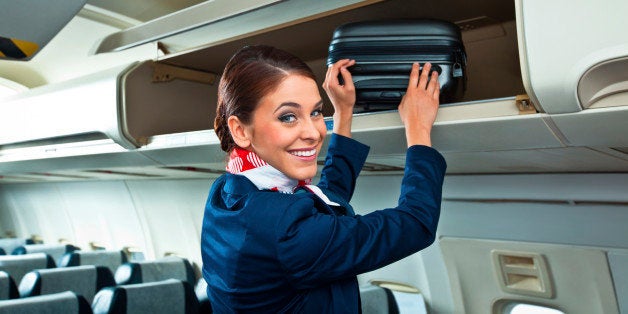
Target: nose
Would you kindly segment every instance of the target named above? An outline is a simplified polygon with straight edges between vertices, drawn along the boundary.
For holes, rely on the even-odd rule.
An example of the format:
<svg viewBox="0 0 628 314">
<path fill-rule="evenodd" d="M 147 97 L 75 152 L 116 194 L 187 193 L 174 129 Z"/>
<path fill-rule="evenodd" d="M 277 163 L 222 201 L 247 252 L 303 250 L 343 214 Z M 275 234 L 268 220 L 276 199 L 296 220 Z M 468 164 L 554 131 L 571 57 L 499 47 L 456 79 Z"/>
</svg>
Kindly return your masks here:
<svg viewBox="0 0 628 314">
<path fill-rule="evenodd" d="M 317 127 L 316 123 L 320 123 L 317 121 L 312 120 L 314 119 L 306 119 L 305 118 L 306 122 L 302 124 L 301 135 L 302 139 L 312 141 L 319 141 L 321 137 L 321 135 L 318 128 Z"/>
</svg>

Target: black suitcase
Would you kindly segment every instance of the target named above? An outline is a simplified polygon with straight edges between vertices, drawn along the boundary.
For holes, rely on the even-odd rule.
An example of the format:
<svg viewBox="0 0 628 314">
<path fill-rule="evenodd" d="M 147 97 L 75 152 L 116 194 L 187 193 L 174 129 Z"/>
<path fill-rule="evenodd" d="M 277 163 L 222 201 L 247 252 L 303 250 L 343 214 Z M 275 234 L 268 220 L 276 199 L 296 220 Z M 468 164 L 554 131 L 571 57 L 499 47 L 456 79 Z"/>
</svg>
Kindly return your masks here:
<svg viewBox="0 0 628 314">
<path fill-rule="evenodd" d="M 349 68 L 356 87 L 356 112 L 396 109 L 407 88 L 412 62 L 418 62 L 422 65 L 429 61 L 432 65 L 432 69 L 438 72 L 441 89 L 440 103 L 454 102 L 462 98 L 466 85 L 466 55 L 459 28 L 454 24 L 446 21 L 422 19 L 420 20 L 402 20 L 359 22 L 342 25 L 336 29 L 329 47 L 328 66 L 342 59 L 356 59 L 356 64 Z"/>
</svg>

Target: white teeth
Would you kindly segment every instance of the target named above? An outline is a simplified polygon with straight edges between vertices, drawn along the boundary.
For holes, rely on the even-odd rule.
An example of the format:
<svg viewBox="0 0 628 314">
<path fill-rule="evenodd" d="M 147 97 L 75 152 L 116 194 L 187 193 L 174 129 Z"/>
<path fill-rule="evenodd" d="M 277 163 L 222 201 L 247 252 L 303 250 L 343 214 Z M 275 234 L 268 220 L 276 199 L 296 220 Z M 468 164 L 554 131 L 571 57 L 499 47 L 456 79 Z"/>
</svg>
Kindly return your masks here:
<svg viewBox="0 0 628 314">
<path fill-rule="evenodd" d="M 289 152 L 292 154 L 296 156 L 305 157 L 309 157 L 315 155 L 316 151 L 316 149 L 313 149 L 309 151 L 295 151 Z"/>
</svg>

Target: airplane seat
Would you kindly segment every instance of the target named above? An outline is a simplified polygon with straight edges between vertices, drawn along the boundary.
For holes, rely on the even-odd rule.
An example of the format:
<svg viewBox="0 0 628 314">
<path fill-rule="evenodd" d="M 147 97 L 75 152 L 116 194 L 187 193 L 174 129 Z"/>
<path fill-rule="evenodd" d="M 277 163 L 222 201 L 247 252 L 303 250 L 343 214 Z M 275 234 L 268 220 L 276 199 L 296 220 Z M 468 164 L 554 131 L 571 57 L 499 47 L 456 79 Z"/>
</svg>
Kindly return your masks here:
<svg viewBox="0 0 628 314">
<path fill-rule="evenodd" d="M 213 309 L 212 309 L 210 301 L 207 294 L 207 282 L 201 277 L 198 281 L 195 287 L 195 292 L 197 299 L 199 303 L 199 313 L 213 313 Z"/>
<path fill-rule="evenodd" d="M 175 279 L 166 279 L 168 280 L 145 283 L 124 285 L 104 288 L 96 295 L 92 305 L 92 309 L 95 314 L 150 313 L 154 314 L 185 313 L 199 313 L 199 305 L 191 285 L 187 282 Z"/>
<path fill-rule="evenodd" d="M 120 250 L 118 251 L 76 251 L 64 254 L 59 263 L 59 267 L 63 267 L 87 265 L 103 266 L 108 267 L 112 274 L 114 274 L 119 266 L 127 262 L 126 254 Z"/>
<path fill-rule="evenodd" d="M 80 266 L 34 270 L 25 275 L 21 281 L 18 289 L 21 298 L 42 295 L 53 294 L 65 291 L 72 291 L 84 297 L 87 302 L 90 303 L 98 291 L 105 287 L 114 286 L 116 285 L 110 270 L 106 267 L 100 266 L 87 265 Z"/>
<path fill-rule="evenodd" d="M 32 253 L 34 254 L 0 256 L 0 271 L 5 271 L 14 279 L 16 283 L 20 282 L 25 274 L 36 269 L 40 269 L 55 268 L 56 266 L 54 260 L 48 254 L 42 253 Z"/>
<path fill-rule="evenodd" d="M 92 312 L 91 308 L 88 302 L 81 296 L 69 291 L 65 291 L 65 292 L 47 295 L 9 300 L 0 300 L 0 314 L 7 314 L 22 313 L 29 314 L 34 313 L 65 314 L 91 314 Z"/>
<path fill-rule="evenodd" d="M 177 279 L 186 282 L 192 286 L 195 284 L 196 278 L 192 267 L 187 259 L 173 256 L 150 261 L 131 262 L 122 264 L 115 272 L 115 280 L 118 285 L 124 285 L 160 281 L 168 279 Z"/>
<path fill-rule="evenodd" d="M 399 310 L 394 295 L 390 289 L 385 288 L 374 285 L 360 286 L 360 294 L 362 313 L 365 314 L 379 314 L 381 313 L 398 314 Z"/>
<path fill-rule="evenodd" d="M 14 281 L 8 273 L 0 270 L 0 300 L 14 299 L 19 297 L 18 292 L 16 285 Z"/>
<path fill-rule="evenodd" d="M 7 254 L 14 251 L 17 247 L 29 244 L 34 244 L 34 241 L 32 239 L 20 238 L 4 238 L 0 239 L 0 249 L 1 249 Z"/>
<path fill-rule="evenodd" d="M 45 253 L 51 256 L 56 263 L 58 263 L 63 255 L 67 253 L 75 251 L 80 249 L 80 248 L 67 244 L 28 244 L 17 247 L 13 250 L 12 255 L 20 255 L 34 253 Z"/>
</svg>

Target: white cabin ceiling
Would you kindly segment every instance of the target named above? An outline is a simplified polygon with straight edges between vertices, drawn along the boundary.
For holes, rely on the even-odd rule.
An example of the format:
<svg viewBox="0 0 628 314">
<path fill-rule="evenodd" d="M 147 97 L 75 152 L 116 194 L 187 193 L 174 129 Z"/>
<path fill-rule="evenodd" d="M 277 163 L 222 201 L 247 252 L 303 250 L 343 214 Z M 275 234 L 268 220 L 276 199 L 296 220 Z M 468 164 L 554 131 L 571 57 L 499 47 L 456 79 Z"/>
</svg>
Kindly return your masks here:
<svg viewBox="0 0 628 314">
<path fill-rule="evenodd" d="M 132 19 L 142 22 L 146 22 L 175 12 L 206 1 L 198 0 L 135 0 L 131 1 L 125 0 L 89 0 L 87 3 L 96 7 L 125 16 Z"/>
</svg>

